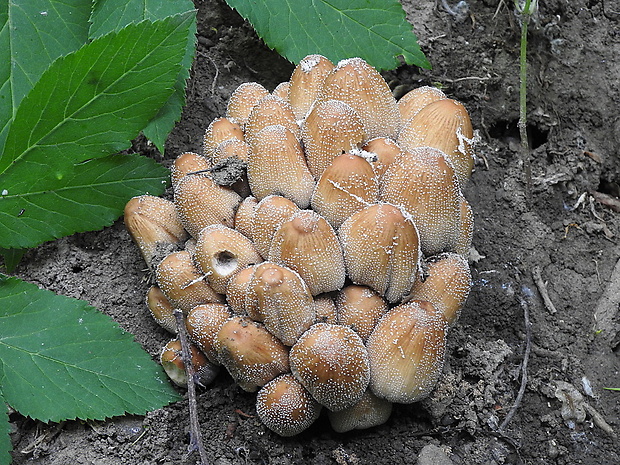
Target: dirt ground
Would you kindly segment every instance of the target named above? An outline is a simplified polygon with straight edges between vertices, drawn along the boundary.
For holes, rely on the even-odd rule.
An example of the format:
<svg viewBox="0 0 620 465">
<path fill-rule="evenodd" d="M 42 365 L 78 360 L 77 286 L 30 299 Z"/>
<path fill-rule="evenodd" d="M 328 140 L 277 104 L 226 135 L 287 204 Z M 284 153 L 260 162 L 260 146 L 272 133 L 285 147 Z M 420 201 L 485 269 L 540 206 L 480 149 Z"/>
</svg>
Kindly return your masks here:
<svg viewBox="0 0 620 465">
<path fill-rule="evenodd" d="M 333 433 L 325 416 L 300 436 L 284 439 L 267 430 L 255 416 L 254 394 L 244 393 L 225 373 L 199 395 L 199 412 L 205 445 L 212 464 L 413 464 L 620 464 L 620 433 L 620 393 L 602 389 L 620 386 L 618 303 L 620 299 L 620 215 L 617 211 L 620 183 L 620 2 L 616 0 L 542 0 L 537 23 L 532 26 L 529 45 L 529 130 L 532 144 L 531 183 L 526 182 L 523 161 L 518 152 L 518 26 L 509 0 L 470 1 L 470 13 L 461 20 L 447 13 L 439 1 L 404 1 L 404 8 L 434 69 L 430 72 L 406 65 L 384 75 L 398 97 L 413 87 L 434 84 L 465 104 L 480 135 L 475 172 L 464 193 L 475 210 L 475 232 L 470 260 L 475 284 L 459 321 L 450 334 L 444 374 L 432 396 L 421 403 L 397 407 L 387 424 L 372 429 L 341 434 Z M 143 302 L 148 285 L 143 262 L 120 221 L 103 231 L 74 235 L 29 251 L 16 272 L 19 277 L 60 294 L 84 299 L 113 317 L 155 357 L 169 336 L 152 321 Z M 182 118 L 169 139 L 165 158 L 139 141 L 136 148 L 168 165 L 182 151 L 200 151 L 203 131 L 213 119 L 224 114 L 228 97 L 241 82 L 258 81 L 270 90 L 290 76 L 293 66 L 261 43 L 250 26 L 220 0 L 197 0 L 199 25 L 198 52 L 188 89 L 188 103 Z M 14 464 L 194 464 L 197 455 L 187 457 L 188 433 L 186 400 L 140 417 L 122 417 L 103 422 L 70 421 L 46 426 L 12 413 Z M 525 391 L 513 418 L 501 429 L 523 385 L 523 360 L 527 360 Z M 538 268 L 553 307 L 544 303 L 532 272 Z M 611 196 L 612 202 L 601 201 L 599 193 Z M 526 330 L 525 315 L 531 323 L 531 337 Z"/>
</svg>

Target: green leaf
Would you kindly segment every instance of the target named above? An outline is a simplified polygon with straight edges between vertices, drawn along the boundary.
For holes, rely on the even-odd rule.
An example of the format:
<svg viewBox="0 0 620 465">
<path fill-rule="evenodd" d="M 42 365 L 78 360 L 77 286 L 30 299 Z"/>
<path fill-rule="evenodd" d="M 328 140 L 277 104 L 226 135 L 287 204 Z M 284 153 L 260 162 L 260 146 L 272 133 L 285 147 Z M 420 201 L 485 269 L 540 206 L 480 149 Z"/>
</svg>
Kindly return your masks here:
<svg viewBox="0 0 620 465">
<path fill-rule="evenodd" d="M 195 5 L 189 0 L 108 0 L 96 2 L 91 19 L 90 37 L 94 38 L 113 31 L 117 31 L 131 23 L 142 20 L 160 20 L 168 16 L 192 11 Z M 156 145 L 160 152 L 164 153 L 164 145 L 168 135 L 180 117 L 185 101 L 185 83 L 189 76 L 189 70 L 194 59 L 196 26 L 194 21 L 188 32 L 185 56 L 182 61 L 182 68 L 177 78 L 174 92 L 156 115 L 143 130 L 144 134 Z"/>
<path fill-rule="evenodd" d="M 9 434 L 10 430 L 10 426 L 8 416 L 8 410 L 1 392 L 0 393 L 0 465 L 9 465 L 11 462 L 11 457 L 10 453 L 12 446 Z"/>
<path fill-rule="evenodd" d="M 228 4 L 239 11 L 244 18 L 248 19 L 260 36 L 267 44 L 292 62 L 297 63 L 308 54 L 317 53 L 324 55 L 335 63 L 343 58 L 360 57 L 379 70 L 395 68 L 401 64 L 397 56 L 402 56 L 406 63 L 430 69 L 430 64 L 420 49 L 411 26 L 406 20 L 405 12 L 398 0 L 267 0 L 261 1 L 227 0 Z"/>
<path fill-rule="evenodd" d="M 83 301 L 60 296 L 14 278 L 5 278 L 0 284 L 0 357 L 2 361 L 0 383 L 6 402 L 24 415 L 47 422 L 78 418 L 83 419 L 101 419 L 126 413 L 142 414 L 179 399 L 160 367 L 133 340 L 132 335 L 120 329 L 116 323 Z"/>
<path fill-rule="evenodd" d="M 153 195 L 161 195 L 166 187 L 169 171 L 152 160 L 136 155 L 116 155 L 76 164 L 61 177 L 48 177 L 42 179 L 30 189 L 20 189 L 19 180 L 8 180 L 1 185 L 6 186 L 7 194 L 0 197 L 0 243 L 8 247 L 17 248 L 33 247 L 42 242 L 74 233 L 99 229 L 112 224 L 121 213 L 127 201 L 134 196 L 148 192 Z"/>
<path fill-rule="evenodd" d="M 16 267 L 27 250 L 28 249 L 7 249 L 0 247 L 0 254 L 3 258 L 5 267 L 7 272 L 13 272 Z"/>
<path fill-rule="evenodd" d="M 19 2 L 2 0 L 0 4 L 0 151 L 1 153 L 12 118 L 22 99 L 30 90 L 50 64 L 57 58 L 76 50 L 88 40 L 88 20 L 91 9 L 91 2 L 80 0 L 32 0 Z"/>
<path fill-rule="evenodd" d="M 101 184 L 102 192 L 112 196 L 115 187 L 110 176 L 100 181 L 95 172 L 80 163 L 123 150 L 169 98 L 180 69 L 180 63 L 185 53 L 187 33 L 195 14 L 191 12 L 152 23 L 148 21 L 129 26 L 117 33 L 111 33 L 54 62 L 20 105 L 8 135 L 5 151 L 0 156 L 0 244 L 6 248 L 31 247 L 45 241 L 78 231 L 94 229 L 111 222 L 109 216 L 100 220 L 94 227 L 89 223 L 102 213 L 94 209 L 85 219 L 80 217 L 89 206 L 110 203 L 91 196 L 97 194 Z M 91 182 L 96 184 L 92 190 L 84 190 Z M 128 190 L 116 196 L 128 198 Z M 119 204 L 113 207 L 120 214 Z"/>
</svg>

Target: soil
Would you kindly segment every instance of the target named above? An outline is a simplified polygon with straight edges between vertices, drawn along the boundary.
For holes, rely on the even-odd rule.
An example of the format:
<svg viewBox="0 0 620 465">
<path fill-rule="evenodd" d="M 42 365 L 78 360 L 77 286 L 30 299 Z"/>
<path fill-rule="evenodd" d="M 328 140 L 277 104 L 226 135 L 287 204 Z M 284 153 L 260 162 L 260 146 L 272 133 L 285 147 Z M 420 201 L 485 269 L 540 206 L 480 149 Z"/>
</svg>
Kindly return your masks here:
<svg viewBox="0 0 620 465">
<path fill-rule="evenodd" d="M 391 464 L 396 463 L 445 464 L 620 464 L 620 394 L 603 388 L 620 386 L 618 304 L 620 300 L 620 216 L 617 211 L 620 186 L 620 3 L 616 0 L 545 0 L 529 35 L 528 128 L 532 147 L 530 180 L 517 142 L 519 27 L 509 0 L 471 1 L 469 13 L 460 19 L 451 15 L 437 2 L 403 1 L 405 10 L 434 69 L 428 71 L 405 65 L 384 75 L 398 97 L 413 87 L 434 84 L 465 104 L 480 135 L 475 172 L 464 193 L 475 210 L 475 231 L 470 261 L 475 284 L 457 325 L 451 330 L 444 374 L 431 397 L 419 403 L 397 407 L 386 425 L 337 435 L 324 415 L 302 435 L 284 440 L 261 425 L 254 410 L 255 395 L 240 390 L 226 373 L 199 393 L 199 414 L 208 457 L 213 464 Z M 169 336 L 153 322 L 143 301 L 148 285 L 144 263 L 120 221 L 103 231 L 79 234 L 43 245 L 28 252 L 14 274 L 23 279 L 63 295 L 84 299 L 118 321 L 155 358 Z M 139 139 L 134 148 L 167 164 L 184 151 L 200 151 L 202 134 L 212 119 L 224 114 L 228 96 L 242 82 L 258 81 L 270 90 L 289 77 L 294 66 L 266 47 L 244 20 L 221 0 L 198 0 L 198 52 L 188 88 L 185 112 L 169 139 L 165 157 Z M 120 417 L 101 422 L 70 421 L 47 425 L 11 413 L 14 464 L 194 464 L 198 456 L 189 454 L 187 400 L 139 417 Z M 541 292 L 545 288 L 553 307 L 544 303 Z M 532 276 L 536 267 L 541 271 L 538 286 Z"/>
</svg>

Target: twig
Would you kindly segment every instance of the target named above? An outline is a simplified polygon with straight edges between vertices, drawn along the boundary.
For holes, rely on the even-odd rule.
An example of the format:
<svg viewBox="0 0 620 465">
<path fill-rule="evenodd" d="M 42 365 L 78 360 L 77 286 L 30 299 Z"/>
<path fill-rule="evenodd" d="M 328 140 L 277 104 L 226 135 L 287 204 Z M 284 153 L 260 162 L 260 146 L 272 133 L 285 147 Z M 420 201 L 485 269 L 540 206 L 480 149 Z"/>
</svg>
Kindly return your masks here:
<svg viewBox="0 0 620 465">
<path fill-rule="evenodd" d="M 202 440 L 198 418 L 197 407 L 195 384 L 195 374 L 191 360 L 189 344 L 183 314 L 181 310 L 175 308 L 174 312 L 178 335 L 181 342 L 182 354 L 188 382 L 188 389 L 190 421 L 190 442 L 188 449 L 188 453 L 198 450 L 201 465 L 207 465 L 208 463 L 206 456 L 206 452 Z"/>
<path fill-rule="evenodd" d="M 503 432 L 514 416 L 521 402 L 524 395 L 527 383 L 527 367 L 529 359 L 531 347 L 531 327 L 529 317 L 529 310 L 528 303 L 523 299 L 521 299 L 521 305 L 523 309 L 526 332 L 526 345 L 521 370 L 521 384 L 515 401 L 508 414 L 498 429 L 498 432 Z"/>
<path fill-rule="evenodd" d="M 555 314 L 557 311 L 554 305 L 549 296 L 547 289 L 547 284 L 543 280 L 540 267 L 539 266 L 535 266 L 532 271 L 532 275 L 537 288 L 543 300 L 545 307 L 551 314 Z"/>
<path fill-rule="evenodd" d="M 215 73 L 210 89 L 211 95 L 214 95 L 215 91 L 216 84 L 219 76 L 219 69 L 216 63 L 213 59 L 213 58 L 206 54 L 202 52 L 198 51 L 197 53 L 198 55 L 206 58 L 211 61 L 215 69 Z"/>
</svg>

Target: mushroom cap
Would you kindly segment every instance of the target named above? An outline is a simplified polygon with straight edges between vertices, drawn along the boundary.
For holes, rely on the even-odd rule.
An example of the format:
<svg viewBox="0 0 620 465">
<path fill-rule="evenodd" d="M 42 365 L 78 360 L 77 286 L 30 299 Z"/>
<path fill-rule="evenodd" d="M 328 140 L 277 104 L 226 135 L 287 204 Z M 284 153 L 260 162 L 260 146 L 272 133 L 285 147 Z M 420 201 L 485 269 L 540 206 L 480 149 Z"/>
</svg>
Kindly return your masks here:
<svg viewBox="0 0 620 465">
<path fill-rule="evenodd" d="M 356 429 L 365 429 L 380 425 L 386 422 L 389 418 L 391 414 L 393 406 L 391 402 L 375 396 L 368 388 L 362 397 L 357 403 L 352 406 L 337 412 L 328 411 L 328 416 L 332 427 L 337 433 L 342 433 Z"/>
<path fill-rule="evenodd" d="M 290 351 L 290 364 L 292 373 L 319 403 L 334 411 L 341 410 L 354 404 L 360 399 L 367 387 L 370 377 L 370 368 L 366 349 L 361 339 L 354 331 L 347 327 L 323 323 L 317 323 L 304 333 Z"/>
<path fill-rule="evenodd" d="M 217 358 L 244 391 L 253 392 L 280 374 L 289 372 L 288 349 L 261 324 L 253 321 L 246 317 L 232 317 L 222 325 L 214 341 L 214 346 L 217 352 Z"/>
<path fill-rule="evenodd" d="M 398 302 L 407 294 L 416 276 L 420 254 L 418 233 L 415 225 L 401 209 L 393 205 L 383 203 L 368 206 L 352 215 L 341 226 L 338 233 L 344 254 L 347 274 L 353 283 L 367 286 L 375 290 L 389 302 L 393 303 Z"/>
<path fill-rule="evenodd" d="M 442 314 L 427 301 L 414 301 L 395 307 L 382 317 L 368 339 L 367 343 L 371 372 L 370 388 L 376 396 L 397 403 L 413 403 L 427 396 L 433 389 L 442 371 L 445 349 L 447 323 Z"/>
<path fill-rule="evenodd" d="M 296 213 L 288 220 L 282 223 L 274 235 L 269 252 L 269 260 L 288 267 L 297 272 L 307 284 L 313 295 L 338 290 L 345 284 L 345 268 L 342 250 L 335 232 L 326 220 L 317 213 L 311 210 L 301 210 Z"/>
<path fill-rule="evenodd" d="M 321 405 L 314 399 L 297 379 L 292 374 L 283 374 L 274 379 L 261 388 L 257 394 L 256 403 L 256 411 L 261 420 L 267 427 L 281 436 L 287 437 L 298 434 L 305 430 L 319 417 L 321 410 Z"/>
</svg>

